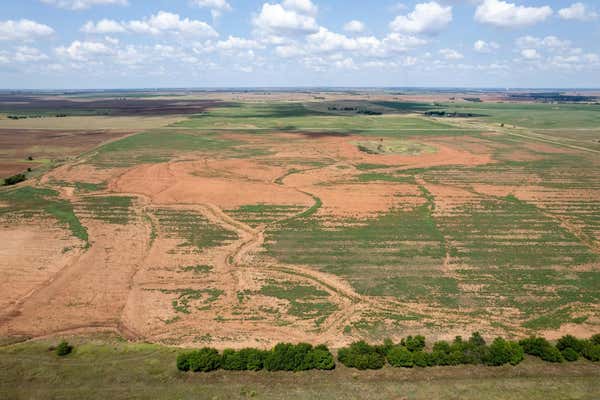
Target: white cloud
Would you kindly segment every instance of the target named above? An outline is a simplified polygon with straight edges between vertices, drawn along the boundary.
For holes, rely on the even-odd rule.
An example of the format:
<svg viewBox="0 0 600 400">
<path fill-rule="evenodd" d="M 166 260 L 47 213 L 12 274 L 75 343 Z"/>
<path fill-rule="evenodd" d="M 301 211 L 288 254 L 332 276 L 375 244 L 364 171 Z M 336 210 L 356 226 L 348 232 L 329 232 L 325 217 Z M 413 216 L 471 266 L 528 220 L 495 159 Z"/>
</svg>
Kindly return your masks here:
<svg viewBox="0 0 600 400">
<path fill-rule="evenodd" d="M 522 57 L 528 60 L 533 60 L 541 58 L 539 52 L 535 49 L 523 49 L 520 54 L 521 54 Z"/>
<path fill-rule="evenodd" d="M 71 43 L 71 45 L 67 47 L 63 46 L 57 48 L 56 51 L 57 55 L 79 61 L 88 61 L 99 56 L 106 56 L 112 54 L 113 52 L 107 45 L 101 42 L 85 41 L 82 42 L 77 40 Z"/>
<path fill-rule="evenodd" d="M 238 50 L 257 49 L 265 47 L 258 42 L 254 40 L 250 40 L 248 39 L 231 36 L 226 40 L 217 42 L 216 46 L 218 49 L 227 51 L 230 50 Z"/>
<path fill-rule="evenodd" d="M 516 43 L 519 48 L 544 48 L 552 50 L 556 50 L 567 49 L 571 47 L 572 43 L 568 40 L 562 40 L 555 36 L 548 36 L 541 38 L 530 36 L 525 36 L 517 39 Z"/>
<path fill-rule="evenodd" d="M 559 17 L 563 19 L 568 20 L 589 21 L 597 19 L 599 15 L 596 11 L 588 9 L 586 5 L 580 2 L 578 2 L 573 4 L 569 7 L 558 10 Z"/>
<path fill-rule="evenodd" d="M 116 21 L 107 19 L 103 19 L 95 23 L 89 20 L 81 29 L 81 31 L 87 33 L 101 34 L 114 33 L 122 33 L 127 31 L 125 27 L 120 23 Z"/>
<path fill-rule="evenodd" d="M 313 15 L 309 14 L 310 8 L 305 12 L 301 11 L 302 5 L 307 6 L 304 2 L 297 0 L 287 0 L 282 4 L 276 4 L 264 3 L 260 13 L 254 17 L 252 22 L 258 31 L 265 34 L 278 36 L 283 34 L 283 36 L 309 34 L 319 31 L 319 28 Z"/>
<path fill-rule="evenodd" d="M 365 29 L 365 24 L 362 22 L 357 20 L 353 20 L 351 21 L 350 21 L 344 25 L 344 30 L 351 33 L 359 33 L 364 31 Z"/>
<path fill-rule="evenodd" d="M 26 19 L 22 19 L 17 21 L 13 20 L 0 21 L 0 40 L 23 40 L 28 41 L 37 38 L 51 35 L 55 32 L 51 27 Z"/>
<path fill-rule="evenodd" d="M 48 56 L 36 48 L 25 46 L 18 47 L 14 57 L 15 60 L 19 62 L 32 62 L 44 60 L 48 59 Z"/>
<path fill-rule="evenodd" d="M 228 12 L 232 10 L 231 6 L 227 0 L 192 0 L 192 4 L 193 4 L 199 7 L 206 8 L 210 8 L 213 18 L 217 18 L 224 12 Z"/>
<path fill-rule="evenodd" d="M 44 3 L 55 6 L 61 8 L 73 10 L 84 10 L 97 5 L 116 5 L 125 6 L 129 4 L 128 0 L 40 0 Z"/>
<path fill-rule="evenodd" d="M 397 33 L 390 33 L 383 41 L 383 46 L 386 52 L 396 53 L 394 52 L 406 52 L 417 47 L 422 46 L 428 43 L 428 41 L 414 36 L 409 35 L 405 35 Z"/>
<path fill-rule="evenodd" d="M 81 28 L 82 32 L 103 34 L 112 33 L 122 33 L 126 32 L 142 34 L 160 35 L 167 33 L 195 37 L 217 37 L 218 33 L 208 24 L 202 21 L 186 18 L 182 19 L 178 14 L 163 11 L 159 11 L 158 13 L 142 20 L 135 20 L 120 22 L 105 19 L 101 20 L 96 23 L 89 21 Z"/>
<path fill-rule="evenodd" d="M 310 0 L 284 0 L 282 4 L 284 8 L 298 12 L 304 14 L 315 16 L 318 11 L 318 7 Z"/>
<path fill-rule="evenodd" d="M 482 53 L 489 53 L 499 48 L 500 47 L 497 43 L 493 42 L 487 42 L 482 40 L 478 40 L 475 42 L 473 47 L 475 51 Z"/>
<path fill-rule="evenodd" d="M 430 2 L 416 4 L 415 9 L 410 13 L 406 15 L 402 15 L 398 16 L 391 22 L 390 27 L 393 31 L 415 34 L 434 34 L 438 33 L 447 27 L 452 20 L 452 6 L 443 6 L 434 1 Z"/>
<path fill-rule="evenodd" d="M 450 60 L 459 60 L 464 58 L 463 54 L 455 50 L 446 48 L 445 49 L 441 49 L 439 52 L 445 59 Z"/>
<path fill-rule="evenodd" d="M 550 17 L 553 13 L 552 8 L 548 6 L 532 7 L 521 6 L 501 0 L 484 0 L 477 8 L 475 14 L 475 21 L 503 28 L 517 28 L 530 26 L 543 21 Z"/>
</svg>

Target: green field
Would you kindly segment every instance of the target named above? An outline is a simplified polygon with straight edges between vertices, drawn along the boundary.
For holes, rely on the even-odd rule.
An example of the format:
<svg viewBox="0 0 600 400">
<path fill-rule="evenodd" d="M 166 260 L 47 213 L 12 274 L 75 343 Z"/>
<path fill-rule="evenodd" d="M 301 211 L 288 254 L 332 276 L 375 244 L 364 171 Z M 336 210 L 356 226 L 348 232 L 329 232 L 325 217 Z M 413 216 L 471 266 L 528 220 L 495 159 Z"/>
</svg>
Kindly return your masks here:
<svg viewBox="0 0 600 400">
<path fill-rule="evenodd" d="M 517 366 L 492 367 L 468 366 L 404 369 L 387 367 L 377 371 L 361 372 L 341 366 L 330 372 L 314 371 L 291 373 L 218 371 L 206 374 L 179 373 L 174 364 L 178 349 L 146 344 L 131 344 L 113 339 L 102 338 L 75 340 L 75 352 L 65 358 L 59 358 L 48 348 L 57 342 L 43 341 L 0 347 L 0 399 L 59 399 L 64 398 L 107 399 L 250 399 L 379 399 L 402 398 L 413 400 L 426 399 L 443 399 L 480 400 L 483 394 L 486 399 L 592 400 L 598 397 L 597 381 L 600 377 L 600 370 L 597 365 L 584 361 L 556 365 L 529 358 Z"/>
</svg>

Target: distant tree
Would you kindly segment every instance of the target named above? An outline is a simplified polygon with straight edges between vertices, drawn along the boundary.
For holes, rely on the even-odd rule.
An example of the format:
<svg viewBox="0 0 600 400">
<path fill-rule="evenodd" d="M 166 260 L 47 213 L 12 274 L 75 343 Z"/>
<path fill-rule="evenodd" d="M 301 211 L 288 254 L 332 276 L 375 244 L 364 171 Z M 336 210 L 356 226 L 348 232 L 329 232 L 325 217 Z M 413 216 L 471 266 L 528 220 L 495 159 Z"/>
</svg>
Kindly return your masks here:
<svg viewBox="0 0 600 400">
<path fill-rule="evenodd" d="M 10 186 L 15 185 L 26 180 L 27 178 L 25 174 L 18 174 L 13 176 L 9 177 L 4 180 L 4 186 Z"/>
</svg>

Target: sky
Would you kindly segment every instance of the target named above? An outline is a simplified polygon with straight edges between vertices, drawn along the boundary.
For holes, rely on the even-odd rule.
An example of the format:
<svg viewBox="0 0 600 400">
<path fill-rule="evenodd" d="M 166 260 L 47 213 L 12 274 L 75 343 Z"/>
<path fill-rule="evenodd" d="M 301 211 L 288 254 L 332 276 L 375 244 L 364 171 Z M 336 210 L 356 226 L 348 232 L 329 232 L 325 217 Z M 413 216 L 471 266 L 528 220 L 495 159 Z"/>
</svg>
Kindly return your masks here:
<svg viewBox="0 0 600 400">
<path fill-rule="evenodd" d="M 420 0 L 414 1 L 372 0 L 3 0 L 0 18 L 0 89 L 56 89 L 242 87 L 473 87 L 506 88 L 600 88 L 600 0 Z"/>
</svg>

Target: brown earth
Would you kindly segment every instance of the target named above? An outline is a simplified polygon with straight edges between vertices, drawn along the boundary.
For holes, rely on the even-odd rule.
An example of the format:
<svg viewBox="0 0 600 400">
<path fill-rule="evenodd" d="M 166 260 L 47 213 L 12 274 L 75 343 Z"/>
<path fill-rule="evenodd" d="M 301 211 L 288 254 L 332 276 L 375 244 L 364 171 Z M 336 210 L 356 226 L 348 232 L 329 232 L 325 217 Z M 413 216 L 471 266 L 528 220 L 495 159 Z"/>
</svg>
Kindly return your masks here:
<svg viewBox="0 0 600 400">
<path fill-rule="evenodd" d="M 0 242 L 10 244 L 0 252 L 0 272 L 9 277 L 0 287 L 6 295 L 0 306 L 0 336 L 41 336 L 86 330 L 112 330 L 126 337 L 179 345 L 210 344 L 217 347 L 269 346 L 280 341 L 324 342 L 337 348 L 361 336 L 342 334 L 348 325 L 396 310 L 431 316 L 427 321 L 405 321 L 412 334 L 425 333 L 430 337 L 447 339 L 476 330 L 491 334 L 504 332 L 491 321 L 466 315 L 474 310 L 466 305 L 457 310 L 440 308 L 416 302 L 401 302 L 393 297 L 361 295 L 346 280 L 308 265 L 287 265 L 270 258 L 264 251 L 266 224 L 252 227 L 223 211 L 259 204 L 300 207 L 297 215 L 322 202 L 316 216 L 324 220 L 367 219 L 394 209 L 411 209 L 425 202 L 418 185 L 423 186 L 435 197 L 436 213 L 447 213 L 486 196 L 514 194 L 527 201 L 536 201 L 547 193 L 533 185 L 518 189 L 478 184 L 470 186 L 433 184 L 419 177 L 416 184 L 393 182 L 360 182 L 356 165 L 364 163 L 379 164 L 384 172 L 435 166 L 476 166 L 495 162 L 492 148 L 476 139 L 439 137 L 419 140 L 437 151 L 414 156 L 400 154 L 372 155 L 359 151 L 354 142 L 365 138 L 334 135 L 278 134 L 246 137 L 242 134 L 226 134 L 256 145 L 268 145 L 273 154 L 252 159 L 194 158 L 193 154 L 184 154 L 169 162 L 114 169 L 96 169 L 80 158 L 44 174 L 39 185 L 51 185 L 55 182 L 107 182 L 107 188 L 93 196 L 126 195 L 134 197 L 128 225 L 111 224 L 92 217 L 76 205 L 76 213 L 89 232 L 91 248 L 61 252 L 62 248 L 78 244 L 66 232 L 43 221 L 15 226 L 1 225 Z M 160 209 L 184 211 L 204 217 L 211 224 L 236 234 L 237 238 L 209 248 L 197 249 L 171 233 L 158 220 Z M 320 320 L 290 315 L 292 302 L 258 293 L 264 285 L 274 281 L 314 287 L 327 294 L 316 300 L 336 306 Z M 57 135 L 56 140 L 74 140 L 73 145 L 91 147 L 114 136 L 67 133 Z M 449 254 L 438 269 L 446 276 L 453 276 L 455 265 Z M 82 198 L 70 188 L 63 188 L 60 195 L 78 205 Z M 424 323 L 435 320 L 436 325 L 453 324 L 452 333 L 424 327 Z M 497 318 L 508 321 L 516 317 L 516 310 L 503 310 Z M 174 304 L 180 305 L 188 300 L 189 312 L 178 311 Z M 585 199 L 599 194 L 583 191 L 574 195 Z M 463 290 L 477 292 L 481 287 L 464 285 Z M 210 266 L 209 270 L 195 272 L 193 266 Z M 564 327 L 568 332 L 581 333 L 579 328 Z M 309 166 L 301 161 L 326 160 Z M 527 333 L 522 329 L 515 328 L 516 336 Z M 24 248 L 31 256 L 19 257 Z M 44 136 L 45 132 L 24 133 Z M 399 330 L 393 338 L 407 333 Z M 209 293 L 219 293 L 212 300 Z"/>
</svg>

